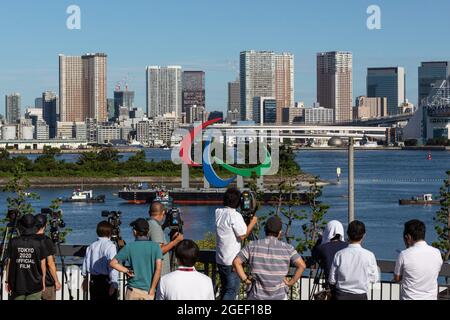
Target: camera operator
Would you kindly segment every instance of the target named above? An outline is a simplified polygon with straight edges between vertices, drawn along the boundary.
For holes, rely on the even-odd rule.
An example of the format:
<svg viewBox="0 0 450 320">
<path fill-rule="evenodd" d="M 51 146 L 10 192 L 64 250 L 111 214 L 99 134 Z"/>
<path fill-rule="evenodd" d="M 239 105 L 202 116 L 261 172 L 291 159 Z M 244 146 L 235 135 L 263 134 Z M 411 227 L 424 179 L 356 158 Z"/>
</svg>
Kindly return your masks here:
<svg viewBox="0 0 450 320">
<path fill-rule="evenodd" d="M 217 209 L 215 215 L 217 244 L 216 259 L 218 266 L 221 283 L 221 291 L 220 296 L 221 300 L 235 300 L 240 288 L 240 281 L 239 277 L 233 269 L 233 259 L 237 256 L 241 249 L 241 242 L 251 235 L 254 228 L 258 221 L 256 215 L 253 215 L 247 226 L 241 214 L 235 209 L 239 208 L 241 201 L 241 192 L 236 188 L 229 188 L 224 195 L 224 208 Z"/>
<path fill-rule="evenodd" d="M 57 274 L 57 270 L 55 260 L 56 249 L 52 239 L 45 234 L 47 226 L 47 216 L 43 214 L 39 214 L 35 216 L 36 222 L 37 233 L 37 238 L 41 240 L 47 251 L 49 255 L 46 260 L 46 268 L 47 270 L 45 280 L 45 289 L 42 294 L 42 300 L 56 300 L 56 291 L 59 291 L 61 288 L 61 284 L 58 278 Z"/>
<path fill-rule="evenodd" d="M 116 246 L 111 240 L 111 236 L 113 231 L 113 227 L 108 221 L 102 221 L 97 226 L 97 230 L 98 240 L 90 245 L 86 252 L 82 267 L 82 274 L 85 278 L 83 282 L 83 290 L 87 292 L 88 282 L 87 275 L 90 274 L 90 300 L 111 301 L 117 300 L 118 286 L 118 272 L 110 267 L 110 261 L 116 256 L 117 252 Z"/>
<path fill-rule="evenodd" d="M 178 232 L 174 234 L 171 242 L 168 242 L 162 226 L 164 224 L 166 216 L 166 210 L 164 206 L 161 202 L 154 202 L 151 206 L 149 214 L 150 215 L 149 226 L 150 227 L 149 236 L 150 240 L 160 244 L 163 255 L 162 276 L 170 273 L 170 261 L 169 252 L 175 248 L 184 238 L 183 234 L 179 233 Z"/>
<path fill-rule="evenodd" d="M 20 236 L 11 240 L 8 246 L 8 259 L 6 271 L 6 280 L 7 290 L 12 300 L 41 300 L 42 292 L 45 288 L 46 260 L 49 255 L 46 250 L 46 248 L 36 234 L 36 220 L 33 215 L 28 214 L 19 219 L 18 226 L 21 232 Z"/>
</svg>

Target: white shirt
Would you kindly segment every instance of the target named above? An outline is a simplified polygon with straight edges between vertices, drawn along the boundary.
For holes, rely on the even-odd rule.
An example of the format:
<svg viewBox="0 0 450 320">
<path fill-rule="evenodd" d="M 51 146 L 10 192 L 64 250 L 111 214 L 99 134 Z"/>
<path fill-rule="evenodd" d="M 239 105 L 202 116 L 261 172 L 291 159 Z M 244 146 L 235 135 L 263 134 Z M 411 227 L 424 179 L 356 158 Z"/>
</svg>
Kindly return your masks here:
<svg viewBox="0 0 450 320">
<path fill-rule="evenodd" d="M 233 261 L 241 249 L 241 243 L 238 237 L 246 235 L 247 231 L 247 226 L 241 214 L 234 209 L 230 208 L 223 208 L 221 209 L 217 209 L 215 214 L 216 230 L 217 241 L 216 262 L 221 265 L 227 266 L 231 266 Z"/>
<path fill-rule="evenodd" d="M 437 280 L 442 267 L 443 261 L 439 250 L 430 246 L 424 241 L 419 241 L 409 248 L 401 252 L 397 260 L 394 273 L 398 276 L 402 276 L 400 296 L 401 300 L 437 300 L 438 292 L 438 284 Z"/>
<path fill-rule="evenodd" d="M 156 300 L 215 300 L 213 286 L 211 278 L 203 274 L 196 271 L 195 268 L 191 268 L 179 267 L 178 270 L 163 276 L 160 281 L 156 296 Z"/>
<path fill-rule="evenodd" d="M 336 285 L 337 289 L 342 292 L 354 294 L 364 294 L 368 292 L 370 283 L 376 283 L 379 279 L 379 274 L 376 259 L 373 253 L 363 248 L 358 244 L 350 244 L 348 247 L 337 252 L 330 270 L 329 280 L 330 284 Z"/>
</svg>

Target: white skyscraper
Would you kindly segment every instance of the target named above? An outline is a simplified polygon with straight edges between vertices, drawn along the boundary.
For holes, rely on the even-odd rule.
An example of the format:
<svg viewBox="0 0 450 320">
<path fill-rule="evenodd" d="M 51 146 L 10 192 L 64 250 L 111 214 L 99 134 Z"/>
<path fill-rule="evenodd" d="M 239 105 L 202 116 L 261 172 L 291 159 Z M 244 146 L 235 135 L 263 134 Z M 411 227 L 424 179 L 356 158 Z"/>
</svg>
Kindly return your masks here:
<svg viewBox="0 0 450 320">
<path fill-rule="evenodd" d="M 174 112 L 177 118 L 181 118 L 182 102 L 182 70 L 181 66 L 169 66 L 165 67 L 155 66 L 146 67 L 146 90 L 147 96 L 146 100 L 148 116 L 152 118 Z"/>
</svg>

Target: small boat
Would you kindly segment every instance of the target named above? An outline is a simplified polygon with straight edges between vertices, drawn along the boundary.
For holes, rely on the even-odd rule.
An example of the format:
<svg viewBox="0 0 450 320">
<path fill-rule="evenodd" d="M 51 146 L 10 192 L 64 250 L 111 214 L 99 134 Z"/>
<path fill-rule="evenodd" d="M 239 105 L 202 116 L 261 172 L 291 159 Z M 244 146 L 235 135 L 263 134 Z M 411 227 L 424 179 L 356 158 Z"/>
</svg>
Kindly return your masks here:
<svg viewBox="0 0 450 320">
<path fill-rule="evenodd" d="M 432 156 L 431 152 L 429 152 L 427 158 L 428 161 L 431 161 L 432 160 Z"/>
<path fill-rule="evenodd" d="M 410 199 L 403 199 L 399 200 L 399 204 L 402 205 L 440 205 L 440 201 L 438 200 L 434 200 L 432 194 L 423 194 L 425 195 L 414 197 Z"/>
<path fill-rule="evenodd" d="M 60 198 L 61 201 L 65 203 L 104 203 L 106 198 L 105 195 L 101 195 L 96 197 L 94 197 L 93 192 L 92 190 L 86 191 L 82 191 L 78 189 L 73 192 L 71 197 L 67 198 Z"/>
</svg>

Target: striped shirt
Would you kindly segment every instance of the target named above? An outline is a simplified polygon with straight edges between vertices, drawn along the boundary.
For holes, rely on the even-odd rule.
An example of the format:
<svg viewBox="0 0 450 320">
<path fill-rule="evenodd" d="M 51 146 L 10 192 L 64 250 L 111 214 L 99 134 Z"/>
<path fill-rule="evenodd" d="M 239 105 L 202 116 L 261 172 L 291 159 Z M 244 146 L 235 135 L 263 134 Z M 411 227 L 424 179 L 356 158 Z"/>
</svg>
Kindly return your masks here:
<svg viewBox="0 0 450 320">
<path fill-rule="evenodd" d="M 288 274 L 290 266 L 294 264 L 297 260 L 301 258 L 293 246 L 283 242 L 274 237 L 268 237 L 264 239 L 252 242 L 242 250 L 237 257 L 244 263 L 248 263 L 254 282 L 248 293 L 248 300 L 286 300 L 289 289 L 284 283 L 284 279 Z"/>
</svg>

